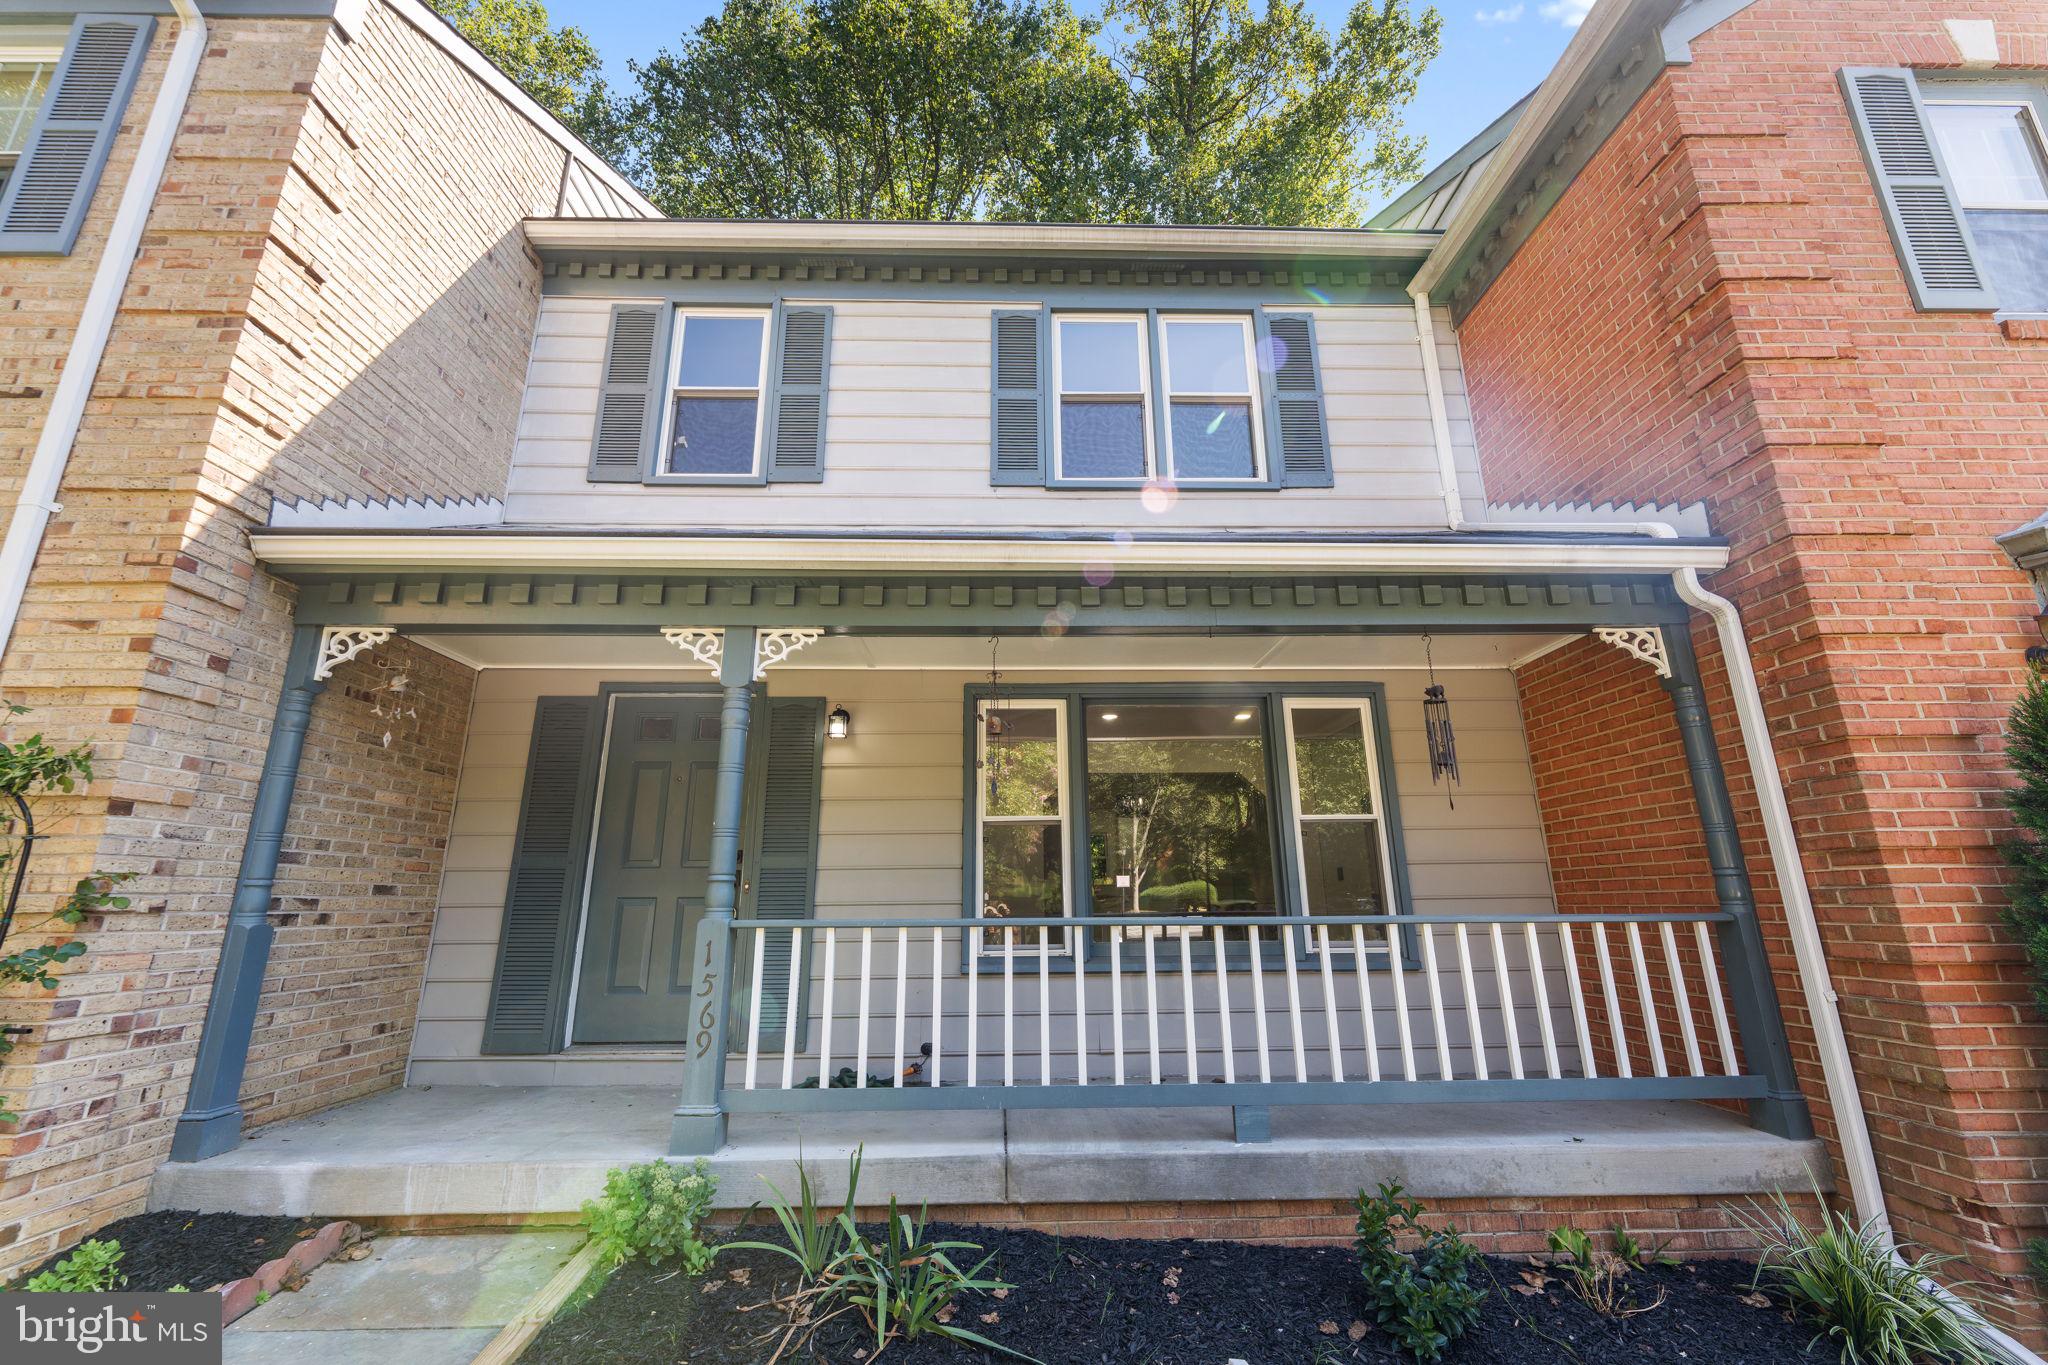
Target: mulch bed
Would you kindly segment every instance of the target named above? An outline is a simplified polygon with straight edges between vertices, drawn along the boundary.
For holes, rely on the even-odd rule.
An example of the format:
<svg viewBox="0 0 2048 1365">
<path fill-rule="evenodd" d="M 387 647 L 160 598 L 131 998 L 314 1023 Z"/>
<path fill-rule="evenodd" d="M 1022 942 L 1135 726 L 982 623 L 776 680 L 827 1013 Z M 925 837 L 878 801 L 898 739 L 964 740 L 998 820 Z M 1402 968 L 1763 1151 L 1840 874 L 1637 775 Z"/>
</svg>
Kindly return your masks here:
<svg viewBox="0 0 2048 1365">
<path fill-rule="evenodd" d="M 163 1292 L 179 1284 L 196 1293 L 248 1275 L 266 1262 L 286 1254 L 295 1242 L 318 1232 L 327 1219 L 253 1216 L 185 1211 L 162 1211 L 123 1218 L 100 1229 L 90 1240 L 118 1240 L 124 1254 L 119 1268 L 127 1275 L 126 1292 Z M 30 1271 L 29 1276 L 50 1268 L 70 1254 L 68 1250 Z"/>
<path fill-rule="evenodd" d="M 1258 1365 L 1322 1365 L 1409 1360 L 1370 1320 L 1349 1249 L 1276 1247 L 1222 1242 L 1065 1239 L 1027 1230 L 935 1226 L 935 1235 L 976 1242 L 996 1256 L 987 1273 L 1016 1285 L 1003 1299 L 963 1295 L 955 1321 L 1049 1365 L 1222 1365 L 1233 1356 Z M 1777 1309 L 1747 1302 L 1753 1266 L 1711 1259 L 1634 1274 L 1641 1303 L 1666 1294 L 1661 1307 L 1617 1321 L 1593 1313 L 1557 1282 L 1527 1294 L 1528 1261 L 1490 1257 L 1485 1262 L 1493 1286 L 1481 1322 L 1447 1352 L 1446 1361 L 1499 1365 L 1630 1360 L 1735 1365 L 1805 1361 L 1810 1334 Z M 588 1300 L 549 1324 L 522 1359 L 522 1365 L 587 1365 L 591 1361 L 658 1362 L 662 1365 L 757 1365 L 768 1353 L 757 1343 L 780 1320 L 772 1307 L 743 1311 L 790 1286 L 788 1262 L 755 1251 L 727 1251 L 698 1279 L 629 1262 Z M 872 1356 L 872 1334 L 851 1314 L 832 1327 L 803 1360 L 852 1365 Z M 1006 1358 L 942 1341 L 890 1344 L 885 1358 L 909 1365 L 995 1361 Z"/>
</svg>

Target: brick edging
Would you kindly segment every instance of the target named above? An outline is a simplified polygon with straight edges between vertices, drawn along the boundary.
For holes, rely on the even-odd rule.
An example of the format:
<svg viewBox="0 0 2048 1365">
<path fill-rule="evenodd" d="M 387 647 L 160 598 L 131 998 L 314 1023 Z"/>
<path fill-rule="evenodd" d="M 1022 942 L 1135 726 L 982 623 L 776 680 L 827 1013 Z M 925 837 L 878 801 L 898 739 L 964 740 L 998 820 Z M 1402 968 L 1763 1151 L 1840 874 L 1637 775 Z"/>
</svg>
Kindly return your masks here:
<svg viewBox="0 0 2048 1365">
<path fill-rule="evenodd" d="M 355 1223 L 347 1221 L 335 1221 L 326 1224 L 311 1237 L 300 1240 L 284 1255 L 265 1263 L 250 1275 L 224 1284 L 219 1291 L 222 1299 L 222 1327 L 229 1325 L 256 1307 L 261 1299 L 278 1292 L 289 1281 L 305 1275 L 343 1250 L 361 1240 L 362 1233 Z"/>
</svg>

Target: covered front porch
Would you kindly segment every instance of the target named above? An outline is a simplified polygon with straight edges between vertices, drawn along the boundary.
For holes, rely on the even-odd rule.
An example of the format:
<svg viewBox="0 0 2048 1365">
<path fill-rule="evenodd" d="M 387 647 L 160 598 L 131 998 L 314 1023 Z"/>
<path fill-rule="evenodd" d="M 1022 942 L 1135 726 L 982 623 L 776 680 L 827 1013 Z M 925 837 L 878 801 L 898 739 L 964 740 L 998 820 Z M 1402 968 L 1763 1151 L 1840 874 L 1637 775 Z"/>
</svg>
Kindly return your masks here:
<svg viewBox="0 0 2048 1365">
<path fill-rule="evenodd" d="M 1385 1177 L 1444 1196 L 1705 1195 L 1805 1187 L 1814 1155 L 1672 568 L 1719 562 L 1719 546 L 1627 538 L 1465 536 L 1326 546 L 1285 572 L 1197 560 L 1297 555 L 1271 548 L 1101 549 L 1102 563 L 1025 563 L 1036 551 L 952 552 L 972 569 L 869 564 L 515 567 L 516 537 L 476 537 L 454 548 L 382 536 L 375 565 L 342 537 L 299 536 L 300 630 L 190 1106 L 155 1197 L 180 1208 L 238 1199 L 369 1215 L 558 1212 L 589 1196 L 605 1168 L 657 1155 L 709 1157 L 739 1204 L 794 1159 L 866 1147 L 893 1192 L 938 1203 L 1333 1198 Z M 243 1136 L 236 1092 L 268 939 L 266 869 L 302 774 L 293 748 L 318 693 L 397 635 L 477 669 L 477 691 L 405 1089 Z M 1612 652 L 1666 698 L 1707 857 L 1700 882 L 1622 909 L 1560 914 L 1531 769 L 1516 667 L 1570 646 Z M 604 541 L 572 553 L 622 557 Z"/>
</svg>

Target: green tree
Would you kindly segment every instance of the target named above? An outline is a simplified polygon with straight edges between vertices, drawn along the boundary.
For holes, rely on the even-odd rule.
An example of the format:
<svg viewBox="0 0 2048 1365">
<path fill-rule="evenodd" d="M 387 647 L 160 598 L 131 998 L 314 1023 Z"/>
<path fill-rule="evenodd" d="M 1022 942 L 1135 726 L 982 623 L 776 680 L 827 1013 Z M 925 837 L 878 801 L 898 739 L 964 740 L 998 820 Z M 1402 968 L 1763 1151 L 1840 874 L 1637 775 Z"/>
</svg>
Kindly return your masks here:
<svg viewBox="0 0 2048 1365">
<path fill-rule="evenodd" d="M 2035 974 L 2034 994 L 2044 1010 L 2048 1010 L 2048 680 L 2037 671 L 2029 676 L 2026 687 L 2011 713 L 2006 753 L 2020 784 L 2008 792 L 2007 800 L 2018 827 L 2018 833 L 2003 846 L 2015 874 L 2005 918 L 2028 952 Z"/>
<path fill-rule="evenodd" d="M 611 98 L 600 75 L 601 63 L 596 47 L 582 30 L 573 26 L 553 27 L 542 0 L 428 0 L 428 4 L 548 111 L 579 132 L 588 120 L 604 125 L 610 114 Z"/>
<path fill-rule="evenodd" d="M 1401 133 L 1400 110 L 1415 94 L 1421 72 L 1439 51 L 1441 18 L 1433 7 L 1413 16 L 1403 0 L 1357 0 L 1336 35 L 1325 30 L 1301 0 L 1267 0 L 1261 12 L 1248 0 L 1109 0 L 1106 17 L 1122 34 L 1113 59 L 1128 82 L 1147 156 L 1147 201 L 1138 217 L 1157 222 L 1334 226 L 1360 223 L 1369 193 L 1410 180 L 1422 170 L 1422 143 Z"/>
<path fill-rule="evenodd" d="M 993 218 L 1040 221 L 1335 224 L 1359 222 L 1367 193 L 1418 171 L 1421 144 L 1401 134 L 1399 115 L 1439 42 L 1436 11 L 1412 15 L 1401 0 L 1360 0 L 1334 36 L 1307 13 L 1304 0 L 1199 0 L 1109 0 L 1110 33 L 1060 0 L 732 0 L 674 50 L 633 66 L 637 92 L 607 112 L 583 115 L 600 150 L 619 136 L 631 171 L 664 210 L 682 216 L 941 220 Z"/>
<path fill-rule="evenodd" d="M 650 193 L 666 211 L 683 216 L 948 220 L 1017 212 L 1094 215 L 1110 208 L 1097 191 L 1131 150 L 1134 134 L 1107 61 L 1091 42 L 1094 28 L 1052 0 L 733 0 L 671 52 L 633 67 L 639 85 L 628 122 L 641 131 L 632 162 Z"/>
</svg>

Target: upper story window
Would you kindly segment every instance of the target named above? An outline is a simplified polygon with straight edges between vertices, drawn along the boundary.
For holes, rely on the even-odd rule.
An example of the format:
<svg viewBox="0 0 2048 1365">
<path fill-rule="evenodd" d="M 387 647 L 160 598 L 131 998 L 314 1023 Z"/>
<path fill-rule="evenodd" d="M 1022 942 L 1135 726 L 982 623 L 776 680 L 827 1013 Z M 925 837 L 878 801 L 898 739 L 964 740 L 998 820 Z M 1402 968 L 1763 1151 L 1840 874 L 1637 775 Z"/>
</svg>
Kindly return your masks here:
<svg viewBox="0 0 2048 1365">
<path fill-rule="evenodd" d="M 1182 484 L 1257 482 L 1265 477 L 1264 437 L 1261 428 L 1252 320 L 1247 316 L 1159 315 L 1156 327 L 1150 315 L 1075 314 L 1055 317 L 1053 343 L 1057 379 L 1056 468 L 1059 481 L 1140 483 L 1155 478 Z M 1165 405 L 1164 423 L 1154 418 L 1155 374 L 1159 401 Z M 1159 350 L 1155 369 L 1151 343 L 1156 336 Z"/>
<path fill-rule="evenodd" d="M 1927 117 L 1943 156 L 1983 264 L 2005 312 L 2048 313 L 2048 152 L 2037 107 L 2025 100 L 1949 99 L 1938 83 L 1925 87 Z"/>
<path fill-rule="evenodd" d="M 2003 314 L 2048 314 L 2048 141 L 2042 134 L 2048 115 L 2048 81 L 1917 72 L 1908 68 L 1851 68 L 1841 71 L 1842 86 L 1909 287 L 1920 309 L 1995 310 Z"/>
<path fill-rule="evenodd" d="M 660 473 L 701 478 L 753 479 L 759 477 L 764 409 L 762 395 L 767 376 L 767 311 L 679 310 L 675 317 L 674 369 L 670 385 L 670 420 Z"/>
<path fill-rule="evenodd" d="M 1058 381 L 1057 462 L 1063 479 L 1141 481 L 1151 476 L 1153 465 L 1145 320 L 1142 316 L 1077 316 L 1056 319 L 1055 348 Z"/>
<path fill-rule="evenodd" d="M 1162 323 L 1162 367 L 1169 406 L 1167 427 L 1169 464 L 1174 481 L 1255 480 L 1263 477 L 1263 445 L 1255 403 L 1252 326 L 1249 317 L 1166 319 Z"/>
<path fill-rule="evenodd" d="M 5 34 L 0 34 L 0 193 L 3 193 L 21 158 L 61 54 L 61 48 L 9 42 Z"/>
</svg>

